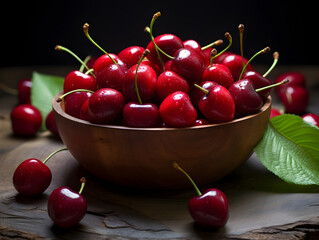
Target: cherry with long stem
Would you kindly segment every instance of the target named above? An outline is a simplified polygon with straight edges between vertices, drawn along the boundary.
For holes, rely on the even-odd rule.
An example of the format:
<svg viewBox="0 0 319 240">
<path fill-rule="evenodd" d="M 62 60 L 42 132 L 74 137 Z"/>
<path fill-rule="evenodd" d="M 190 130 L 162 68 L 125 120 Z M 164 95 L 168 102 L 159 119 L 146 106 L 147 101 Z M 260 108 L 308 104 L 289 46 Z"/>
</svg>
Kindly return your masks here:
<svg viewBox="0 0 319 240">
<path fill-rule="evenodd" d="M 270 51 L 270 47 L 266 46 L 268 47 L 266 47 L 263 49 L 259 51 L 250 58 L 244 66 L 238 79 L 238 80 L 242 80 L 241 79 L 247 67 L 254 58 L 261 54 L 268 53 Z"/>
<path fill-rule="evenodd" d="M 267 72 L 263 74 L 263 77 L 266 77 L 274 68 L 278 62 L 279 58 L 279 54 L 278 52 L 274 52 L 273 55 L 274 60 L 271 66 L 267 71 Z"/>
<path fill-rule="evenodd" d="M 213 56 L 210 60 L 211 63 L 213 60 L 214 59 L 221 55 L 222 54 L 230 48 L 232 44 L 232 37 L 230 33 L 228 32 L 226 32 L 225 35 L 225 37 L 229 42 L 226 48 L 225 48 L 217 54 Z"/>
<path fill-rule="evenodd" d="M 135 76 L 135 80 L 134 84 L 138 100 L 139 104 L 142 104 L 142 101 L 139 93 L 137 81 L 137 77 L 138 69 L 143 59 L 148 55 L 150 51 L 147 49 L 146 49 L 140 59 L 136 67 Z"/>
<path fill-rule="evenodd" d="M 119 64 L 113 59 L 115 58 L 112 58 L 108 52 L 107 52 L 99 45 L 93 40 L 89 34 L 88 29 L 89 31 L 89 24 L 87 23 L 86 22 L 83 26 L 83 31 L 86 37 L 98 48 L 104 53 L 112 60 L 114 64 Z"/>
<path fill-rule="evenodd" d="M 257 92 L 257 93 L 265 90 L 279 86 L 285 84 L 289 82 L 289 79 L 285 79 L 280 82 L 270 85 L 260 88 L 254 90 Z"/>
<path fill-rule="evenodd" d="M 238 29 L 239 29 L 240 37 L 240 51 L 242 60 L 243 68 L 245 64 L 244 61 L 243 46 L 243 38 L 244 26 L 243 24 L 239 24 Z"/>
</svg>

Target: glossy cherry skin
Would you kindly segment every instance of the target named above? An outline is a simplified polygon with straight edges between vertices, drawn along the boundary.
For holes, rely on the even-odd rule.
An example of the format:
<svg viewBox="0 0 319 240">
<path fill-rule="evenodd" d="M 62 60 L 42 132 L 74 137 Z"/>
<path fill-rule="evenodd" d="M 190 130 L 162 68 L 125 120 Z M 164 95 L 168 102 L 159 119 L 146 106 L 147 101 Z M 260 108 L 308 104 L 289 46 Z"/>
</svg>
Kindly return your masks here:
<svg viewBox="0 0 319 240">
<path fill-rule="evenodd" d="M 317 115 L 313 113 L 310 113 L 306 114 L 302 116 L 303 120 L 312 124 L 318 127 L 319 127 L 319 115 Z"/>
<path fill-rule="evenodd" d="M 80 114 L 79 118 L 86 121 L 90 121 L 90 116 L 88 108 L 89 102 L 89 97 L 83 104 L 80 111 Z"/>
<path fill-rule="evenodd" d="M 154 41 L 158 47 L 166 53 L 171 56 L 173 56 L 175 52 L 179 49 L 183 47 L 183 43 L 181 39 L 175 35 L 171 34 L 163 34 L 154 38 Z M 162 65 L 159 59 L 154 45 L 152 41 L 150 41 L 146 48 L 151 52 L 147 55 L 147 59 L 148 59 L 152 62 L 160 66 L 162 66 Z M 160 53 L 161 59 L 162 59 L 164 63 L 170 59 Z"/>
<path fill-rule="evenodd" d="M 126 64 L 127 68 L 129 68 L 138 63 L 138 62 L 142 56 L 145 50 L 143 47 L 137 46 L 131 46 L 122 50 L 118 55 L 119 58 Z"/>
<path fill-rule="evenodd" d="M 186 79 L 183 77 L 172 71 L 166 71 L 159 75 L 159 76 L 156 82 L 156 92 L 157 94 L 160 98 L 162 100 L 172 93 L 177 91 L 181 91 L 187 93 L 189 93 L 190 89 L 189 85 Z"/>
<path fill-rule="evenodd" d="M 76 70 L 72 71 L 65 77 L 63 88 L 64 93 L 77 89 L 85 89 L 95 91 L 97 90 L 97 84 L 95 79 L 92 75 L 86 74 L 83 73 L 83 72 Z"/>
<path fill-rule="evenodd" d="M 157 75 L 156 74 L 154 70 L 150 66 L 146 65 L 141 65 L 138 67 L 137 74 L 137 83 L 139 92 L 142 102 L 148 102 L 153 96 L 155 92 L 156 88 Z M 127 102 L 136 102 L 138 101 L 135 86 L 135 76 L 137 65 L 137 64 L 133 66 L 127 71 L 127 72 L 125 76 L 123 87 L 123 94 Z"/>
<path fill-rule="evenodd" d="M 114 64 L 114 63 L 110 57 L 107 55 L 105 54 L 101 56 L 94 62 L 93 68 L 94 70 L 94 74 L 96 75 L 101 71 L 107 66 L 110 64 Z M 117 55 L 110 53 L 109 55 L 114 59 L 116 63 L 120 65 L 123 69 L 125 72 L 128 69 L 126 65 Z"/>
<path fill-rule="evenodd" d="M 90 117 L 90 121 L 93 123 L 104 124 L 111 124 L 118 120 L 121 116 L 125 101 L 122 93 L 114 89 L 108 88 L 103 88 L 96 91 L 89 99 L 88 105 L 88 109 Z"/>
<path fill-rule="evenodd" d="M 203 73 L 202 77 L 202 81 L 213 81 L 220 85 L 221 85 L 227 88 L 231 86 L 230 85 L 234 83 L 234 80 L 230 71 L 227 66 L 220 64 L 216 64 L 218 63 L 210 65 L 207 67 L 206 67 Z"/>
<path fill-rule="evenodd" d="M 225 65 L 228 67 L 232 74 L 234 81 L 236 81 L 238 80 L 243 68 L 242 58 L 240 55 L 234 54 L 230 54 L 224 58 L 221 62 L 221 64 Z M 254 69 L 252 67 L 250 64 L 246 67 L 246 71 L 250 71 Z M 245 64 L 249 61 L 248 60 L 244 58 L 244 62 Z"/>
<path fill-rule="evenodd" d="M 243 79 L 239 81 L 237 81 L 229 87 L 229 91 L 232 95 L 234 99 L 235 103 L 235 115 L 240 117 L 242 116 L 246 116 L 257 111 L 261 108 L 263 104 L 263 100 L 255 90 L 253 83 L 249 80 L 247 79 Z"/>
<path fill-rule="evenodd" d="M 181 48 L 175 52 L 174 57 L 171 64 L 171 70 L 182 76 L 186 78 L 189 83 L 195 83 L 201 81 L 203 72 L 205 67 L 205 63 L 203 57 L 194 50 L 185 48 Z"/>
<path fill-rule="evenodd" d="M 200 111 L 210 122 L 215 123 L 220 123 L 227 122 L 233 120 L 235 112 L 235 103 L 233 98 L 229 91 L 224 87 L 220 85 L 217 85 L 210 90 L 208 94 L 202 97 L 198 103 L 198 106 Z"/>
<path fill-rule="evenodd" d="M 42 123 L 42 117 L 40 111 L 35 107 L 29 104 L 23 104 L 16 106 L 12 111 L 10 116 L 11 118 L 11 123 L 14 134 L 24 136 L 31 136 L 37 133 L 37 132 L 40 128 Z"/>
<path fill-rule="evenodd" d="M 91 69 L 92 69 L 95 63 L 95 61 L 100 57 L 94 56 L 93 57 L 92 56 L 86 64 L 90 70 Z"/>
<path fill-rule="evenodd" d="M 283 73 L 276 77 L 275 82 L 276 83 L 278 83 L 286 79 L 290 80 L 289 81 L 288 83 L 276 87 L 276 92 L 278 96 L 279 96 L 282 91 L 284 92 L 287 87 L 292 86 L 299 86 L 306 87 L 306 80 L 303 74 L 299 72 L 293 71 L 291 72 L 287 72 Z"/>
<path fill-rule="evenodd" d="M 103 69 L 97 72 L 96 73 L 96 81 L 99 89 L 100 88 L 112 88 L 122 92 L 123 87 L 123 83 L 125 75 L 125 72 L 123 68 L 118 64 L 111 63 L 103 68 Z"/>
<path fill-rule="evenodd" d="M 203 52 L 202 52 L 200 44 L 196 41 L 191 39 L 189 40 L 187 40 L 183 42 L 184 48 L 191 49 L 195 50 L 196 51 L 201 55 L 203 56 L 201 57 L 204 57 Z"/>
<path fill-rule="evenodd" d="M 211 188 L 206 190 L 201 196 L 195 196 L 189 200 L 188 207 L 190 214 L 196 223 L 201 226 L 207 228 L 221 228 L 225 226 L 228 220 L 229 216 L 229 207 L 228 200 L 225 194 L 221 191 L 215 188 Z"/>
<path fill-rule="evenodd" d="M 24 161 L 17 167 L 13 175 L 13 184 L 16 190 L 21 194 L 27 196 L 34 196 L 38 195 L 42 193 L 47 189 L 50 184 L 52 179 L 52 175 L 50 169 L 38 159 L 31 158 Z"/>
<path fill-rule="evenodd" d="M 197 119 L 195 122 L 194 126 L 201 126 L 205 125 L 210 124 L 210 121 L 206 119 Z"/>
<path fill-rule="evenodd" d="M 308 91 L 304 87 L 295 85 L 291 86 L 285 87 L 285 91 L 281 92 L 280 97 L 281 100 L 285 108 L 285 112 L 288 113 L 300 115 L 304 113 L 305 112 L 308 105 L 309 97 Z"/>
<path fill-rule="evenodd" d="M 46 127 L 50 132 L 56 136 L 59 136 L 59 134 L 56 123 L 54 118 L 54 114 L 52 110 L 51 110 L 47 116 L 45 122 Z"/>
<path fill-rule="evenodd" d="M 197 118 L 197 112 L 192 104 L 188 94 L 178 91 L 171 94 L 163 100 L 159 108 L 160 116 L 163 122 L 169 127 L 188 127 L 194 125 Z"/>
<path fill-rule="evenodd" d="M 157 65 L 151 62 L 147 59 L 146 59 L 142 60 L 142 61 L 140 65 L 147 65 L 151 67 L 152 67 L 152 68 L 155 72 L 158 77 L 162 72 L 161 68 Z"/>
<path fill-rule="evenodd" d="M 48 213 L 50 217 L 56 225 L 62 228 L 69 228 L 74 226 L 80 222 L 85 215 L 87 208 L 87 204 L 86 200 L 84 196 L 74 191 L 68 187 L 59 187 L 52 192 L 49 197 L 47 207 Z"/>
<path fill-rule="evenodd" d="M 159 112 L 158 107 L 151 103 L 139 104 L 134 102 L 130 102 L 126 104 L 125 105 L 123 111 L 123 121 L 126 126 L 133 127 L 154 127 L 159 126 L 160 120 Z"/>
<path fill-rule="evenodd" d="M 276 116 L 277 116 L 281 115 L 280 111 L 275 108 L 271 107 L 273 108 L 271 108 L 270 119 Z"/>
<path fill-rule="evenodd" d="M 271 85 L 272 83 L 269 79 L 262 76 L 262 75 L 255 71 L 249 71 L 244 73 L 242 78 L 245 79 L 249 79 L 253 84 L 255 89 L 257 89 Z M 264 99 L 265 99 L 269 96 L 271 92 L 271 88 L 269 89 L 258 92 L 259 95 Z"/>
<path fill-rule="evenodd" d="M 65 112 L 70 115 L 74 117 L 79 118 L 80 116 L 80 111 L 82 106 L 85 101 L 93 95 L 92 93 L 88 92 L 73 92 L 75 93 L 71 93 L 66 96 L 65 95 L 65 100 L 64 104 Z"/>
<path fill-rule="evenodd" d="M 18 84 L 18 98 L 19 104 L 31 104 L 31 100 L 30 96 L 31 91 L 32 83 L 30 79 L 21 79 Z"/>
<path fill-rule="evenodd" d="M 198 109 L 198 104 L 202 97 L 203 97 L 207 94 L 205 92 L 200 89 L 196 88 L 197 87 L 192 87 L 192 89 L 190 93 L 190 97 L 192 102 L 194 106 L 194 107 Z M 199 85 L 199 86 L 209 91 L 214 87 L 218 85 L 216 82 L 210 81 L 203 81 L 197 84 Z"/>
</svg>

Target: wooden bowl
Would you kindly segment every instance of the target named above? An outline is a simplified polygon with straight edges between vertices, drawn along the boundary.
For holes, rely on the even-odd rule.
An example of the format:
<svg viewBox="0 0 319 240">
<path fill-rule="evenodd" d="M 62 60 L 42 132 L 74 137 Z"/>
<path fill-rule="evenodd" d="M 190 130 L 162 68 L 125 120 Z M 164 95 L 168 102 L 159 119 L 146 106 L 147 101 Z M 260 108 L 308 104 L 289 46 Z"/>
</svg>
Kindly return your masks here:
<svg viewBox="0 0 319 240">
<path fill-rule="evenodd" d="M 210 183 L 227 175 L 249 158 L 254 147 L 262 137 L 268 123 L 271 109 L 271 98 L 269 97 L 260 111 L 252 115 L 240 118 L 227 123 L 181 128 L 133 128 L 121 126 L 93 124 L 73 117 L 65 113 L 63 100 L 60 104 L 54 101 L 63 93 L 59 93 L 53 101 L 53 110 L 57 126 L 62 140 L 76 160 L 94 175 L 113 183 L 129 187 L 153 189 L 174 189 L 191 187 L 189 180 L 181 173 L 172 167 L 172 161 L 176 161 L 193 179 L 199 185 Z"/>
</svg>

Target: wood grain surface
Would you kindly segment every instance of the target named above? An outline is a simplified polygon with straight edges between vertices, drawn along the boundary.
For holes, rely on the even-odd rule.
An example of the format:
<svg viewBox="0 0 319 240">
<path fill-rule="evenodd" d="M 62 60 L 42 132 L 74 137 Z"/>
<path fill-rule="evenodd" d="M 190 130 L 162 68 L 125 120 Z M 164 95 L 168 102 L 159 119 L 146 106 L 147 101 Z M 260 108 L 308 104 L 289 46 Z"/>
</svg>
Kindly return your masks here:
<svg viewBox="0 0 319 240">
<path fill-rule="evenodd" d="M 16 192 L 12 184 L 12 176 L 15 169 L 22 161 L 32 157 L 42 160 L 52 152 L 65 146 L 60 140 L 52 136 L 47 132 L 43 132 L 32 138 L 21 138 L 12 135 L 9 115 L 16 102 L 15 97 L 1 93 L 0 105 L 0 239 L 315 239 L 319 237 L 319 186 L 298 186 L 284 182 L 265 169 L 253 153 L 249 160 L 225 178 L 217 182 L 200 187 L 201 191 L 209 187 L 216 187 L 224 191 L 229 200 L 230 208 L 230 219 L 225 227 L 215 231 L 203 229 L 194 224 L 188 212 L 187 207 L 188 200 L 196 194 L 191 187 L 187 190 L 169 191 L 144 191 L 116 186 L 94 176 L 81 167 L 68 151 L 60 152 L 48 161 L 47 165 L 51 169 L 53 177 L 51 185 L 41 196 L 34 198 L 23 197 Z M 80 187 L 79 179 L 83 176 L 87 177 L 87 184 L 83 192 L 88 202 L 88 211 L 80 224 L 73 228 L 66 230 L 59 229 L 52 222 L 47 213 L 47 200 L 50 193 L 56 188 L 62 186 L 68 186 L 76 190 Z M 302 70 L 310 80 L 311 90 L 310 110 L 319 113 L 318 104 L 318 80 L 319 72 L 318 68 L 301 67 L 293 70 Z M 8 74 L 0 71 L 0 77 Z M 282 71 L 291 68 L 281 68 Z"/>
</svg>

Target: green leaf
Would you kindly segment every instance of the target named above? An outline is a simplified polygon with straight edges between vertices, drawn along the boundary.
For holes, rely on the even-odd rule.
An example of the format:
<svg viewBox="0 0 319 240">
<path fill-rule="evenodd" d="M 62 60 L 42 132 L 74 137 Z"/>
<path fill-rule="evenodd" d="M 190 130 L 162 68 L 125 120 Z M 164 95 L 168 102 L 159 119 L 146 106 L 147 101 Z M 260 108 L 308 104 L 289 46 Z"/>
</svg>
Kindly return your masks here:
<svg viewBox="0 0 319 240">
<path fill-rule="evenodd" d="M 319 185 L 319 128 L 311 124 L 304 121 L 301 117 L 295 115 L 285 114 L 272 118 L 270 121 L 262 139 L 253 150 L 257 153 L 257 157 L 263 164 L 267 168 L 282 179 L 288 182 L 297 184 L 306 185 L 315 184 Z"/>
<path fill-rule="evenodd" d="M 31 80 L 32 81 L 31 96 L 31 100 L 32 104 L 40 110 L 43 119 L 42 126 L 42 130 L 46 130 L 45 123 L 45 119 L 48 114 L 52 109 L 52 101 L 55 95 L 59 92 L 63 90 L 63 86 L 64 78 L 61 77 L 44 74 L 42 74 L 37 72 L 33 72 Z"/>
</svg>

